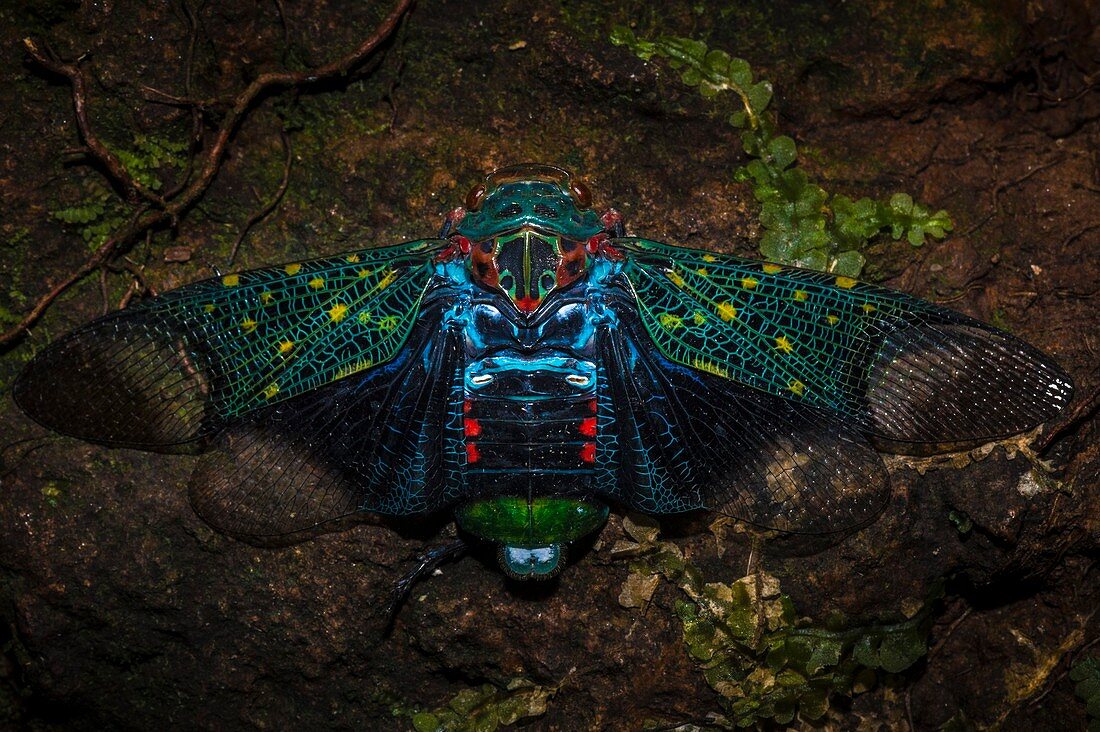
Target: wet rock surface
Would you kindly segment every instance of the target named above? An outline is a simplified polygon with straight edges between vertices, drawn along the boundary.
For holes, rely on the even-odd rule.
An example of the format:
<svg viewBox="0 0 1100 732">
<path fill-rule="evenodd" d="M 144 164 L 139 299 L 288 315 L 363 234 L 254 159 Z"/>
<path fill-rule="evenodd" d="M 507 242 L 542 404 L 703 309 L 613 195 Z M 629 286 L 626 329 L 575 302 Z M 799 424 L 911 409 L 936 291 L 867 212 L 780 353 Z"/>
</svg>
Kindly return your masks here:
<svg viewBox="0 0 1100 732">
<path fill-rule="evenodd" d="M 1011 729 L 1081 729 L 1087 718 L 1066 671 L 1097 648 L 1100 589 L 1095 562 L 1100 535 L 1100 449 L 1095 411 L 1100 265 L 1100 103 L 1097 8 L 1077 3 L 954 6 L 942 3 L 671 5 L 505 2 L 493 7 L 424 0 L 381 54 L 346 81 L 264 99 L 250 112 L 210 190 L 177 224 L 135 247 L 101 280 L 93 274 L 57 302 L 27 337 L 0 356 L 0 608 L 3 612 L 0 726 L 40 729 L 409 729 L 477 718 L 541 729 L 641 729 L 647 724 L 702 723 L 725 702 L 685 643 L 682 588 L 665 577 L 643 582 L 622 513 L 549 585 L 519 585 L 500 576 L 491 553 L 476 551 L 417 585 L 388 633 L 385 610 L 393 584 L 424 549 L 451 538 L 445 517 L 426 524 L 365 524 L 288 547 L 254 547 L 220 536 L 191 513 L 185 490 L 195 459 L 100 448 L 48 434 L 17 411 L 7 391 L 20 366 L 50 339 L 118 304 L 140 279 L 158 292 L 208 276 L 224 263 L 240 228 L 278 188 L 284 169 L 279 129 L 286 129 L 294 156 L 286 197 L 244 240 L 237 266 L 250 267 L 430 235 L 483 170 L 527 159 L 561 164 L 586 177 L 599 206 L 615 205 L 634 234 L 752 256 L 758 205 L 732 172 L 744 159 L 727 117 L 735 101 L 705 102 L 659 62 L 646 64 L 606 40 L 613 23 L 633 23 L 637 33 L 692 35 L 749 60 L 758 76 L 774 80 L 780 127 L 798 140 L 807 172 L 829 190 L 880 197 L 900 190 L 953 215 L 955 233 L 918 249 L 887 239 L 869 251 L 867 276 L 1006 328 L 1057 357 L 1077 381 L 1072 413 L 1039 434 L 944 457 L 889 458 L 895 497 L 879 520 L 851 536 L 812 540 L 761 536 L 701 515 L 662 522 L 662 534 L 708 582 L 732 586 L 752 568 L 774 578 L 803 627 L 861 628 L 926 615 L 928 653 L 913 665 L 837 697 L 818 725 L 839 729 L 935 729 L 947 723 Z M 149 102 L 150 90 L 209 99 L 235 93 L 263 70 L 316 67 L 358 43 L 390 8 L 380 3 L 171 4 L 57 3 L 0 10 L 0 242 L 0 318 L 18 315 L 87 255 L 86 235 L 54 213 L 114 195 L 71 151 L 79 142 L 68 86 L 24 57 L 22 37 L 46 38 L 64 59 L 87 55 L 93 122 L 111 144 L 133 148 L 138 137 L 186 140 L 191 117 L 177 106 Z M 162 164 L 157 173 L 180 176 L 184 167 Z"/>
</svg>

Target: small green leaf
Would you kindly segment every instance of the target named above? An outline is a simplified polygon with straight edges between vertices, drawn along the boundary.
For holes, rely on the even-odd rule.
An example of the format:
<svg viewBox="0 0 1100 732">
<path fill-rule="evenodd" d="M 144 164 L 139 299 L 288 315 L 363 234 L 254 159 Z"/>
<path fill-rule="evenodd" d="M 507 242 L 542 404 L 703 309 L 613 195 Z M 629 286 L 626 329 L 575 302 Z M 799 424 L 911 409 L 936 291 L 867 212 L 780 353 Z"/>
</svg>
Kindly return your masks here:
<svg viewBox="0 0 1100 732">
<path fill-rule="evenodd" d="M 859 276 L 865 264 L 865 257 L 860 253 L 854 250 L 851 250 L 840 253 L 832 258 L 827 271 L 840 275 L 855 278 Z"/>
<path fill-rule="evenodd" d="M 703 68 L 716 79 L 729 78 L 729 71 L 731 60 L 729 54 L 721 50 L 712 50 L 706 53 L 703 62 Z"/>
<path fill-rule="evenodd" d="M 823 669 L 830 666 L 834 666 L 839 662 L 842 651 L 842 644 L 838 638 L 825 637 L 816 639 L 811 653 L 806 663 L 806 672 L 812 675 L 816 674 Z"/>
<path fill-rule="evenodd" d="M 435 732 L 441 728 L 441 722 L 437 716 L 428 712 L 421 712 L 414 715 L 411 720 L 413 727 L 416 732 Z"/>
<path fill-rule="evenodd" d="M 733 85 L 742 88 L 748 88 L 752 83 L 752 73 L 748 62 L 740 58 L 734 58 L 730 60 L 728 67 L 728 76 Z"/>
<path fill-rule="evenodd" d="M 773 88 L 770 82 L 764 81 L 747 87 L 744 91 L 749 103 L 749 105 L 753 112 L 758 115 L 764 112 L 770 102 L 773 95 Z"/>
<path fill-rule="evenodd" d="M 826 253 L 821 251 L 812 251 L 807 254 L 796 259 L 792 264 L 799 267 L 821 271 L 825 271 L 827 267 L 828 257 Z"/>
<path fill-rule="evenodd" d="M 788 136 L 780 136 L 772 139 L 767 146 L 768 152 L 776 166 L 781 169 L 786 168 L 792 164 L 797 157 L 797 150 L 794 140 Z"/>
<path fill-rule="evenodd" d="M 900 216 L 907 216 L 912 212 L 913 206 L 913 199 L 908 194 L 902 193 L 896 193 L 891 196 L 888 204 L 891 210 L 896 214 Z"/>
</svg>

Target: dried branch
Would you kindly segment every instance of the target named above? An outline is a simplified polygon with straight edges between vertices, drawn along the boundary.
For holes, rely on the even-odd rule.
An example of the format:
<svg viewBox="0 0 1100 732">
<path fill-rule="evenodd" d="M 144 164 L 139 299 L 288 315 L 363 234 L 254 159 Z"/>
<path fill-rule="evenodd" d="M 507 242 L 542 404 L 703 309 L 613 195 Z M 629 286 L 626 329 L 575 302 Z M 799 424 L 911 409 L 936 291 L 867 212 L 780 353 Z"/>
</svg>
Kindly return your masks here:
<svg viewBox="0 0 1100 732">
<path fill-rule="evenodd" d="M 92 155 L 105 167 L 118 184 L 132 195 L 146 199 L 146 203 L 139 206 L 128 225 L 101 245 L 88 259 L 39 298 L 29 312 L 12 328 L 0 335 L 0 346 L 6 346 L 25 334 L 60 294 L 102 265 L 118 251 L 128 246 L 152 229 L 173 222 L 202 196 L 217 174 L 229 141 L 254 103 L 263 96 L 277 89 L 304 86 L 347 75 L 371 55 L 376 48 L 390 36 L 416 0 L 399 0 L 394 8 L 373 32 L 354 49 L 340 58 L 311 71 L 301 72 L 273 72 L 260 75 L 248 87 L 235 97 L 195 177 L 169 200 L 157 196 L 137 183 L 117 158 L 95 135 L 88 121 L 86 81 L 82 71 L 75 65 L 61 62 L 51 53 L 45 52 L 31 38 L 23 41 L 32 58 L 46 69 L 66 77 L 72 86 L 73 99 L 81 134 Z"/>
<path fill-rule="evenodd" d="M 87 80 L 83 72 L 76 63 L 64 63 L 47 47 L 43 50 L 33 39 L 27 38 L 23 41 L 27 51 L 38 64 L 49 71 L 67 78 L 72 88 L 72 96 L 77 123 L 88 152 L 100 163 L 104 166 L 112 179 L 125 193 L 127 200 L 135 203 L 140 197 L 159 205 L 165 204 L 161 197 L 143 185 L 132 176 L 119 159 L 95 134 L 88 119 L 87 104 Z"/>
</svg>

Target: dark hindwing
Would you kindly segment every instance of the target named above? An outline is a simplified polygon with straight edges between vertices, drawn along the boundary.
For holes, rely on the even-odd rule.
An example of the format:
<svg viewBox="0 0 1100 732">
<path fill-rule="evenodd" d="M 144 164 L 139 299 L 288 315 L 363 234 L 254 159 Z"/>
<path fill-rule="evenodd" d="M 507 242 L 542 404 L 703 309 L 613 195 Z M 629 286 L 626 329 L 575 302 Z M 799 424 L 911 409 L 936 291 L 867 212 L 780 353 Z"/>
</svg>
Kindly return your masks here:
<svg viewBox="0 0 1100 732">
<path fill-rule="evenodd" d="M 234 420 L 389 361 L 399 352 L 417 320 L 421 302 L 433 278 L 432 258 L 446 242 L 427 240 L 236 274 L 195 283 L 90 323 L 46 348 L 22 371 L 12 390 L 17 403 L 32 417 L 52 430 L 93 442 L 169 452 L 193 451 Z"/>
<path fill-rule="evenodd" d="M 426 315 L 417 323 L 406 347 L 392 361 L 363 375 L 350 377 L 258 412 L 226 429 L 215 445 L 216 449 L 202 457 L 191 481 L 190 496 L 196 513 L 221 532 L 251 541 L 263 541 L 320 528 L 323 524 L 360 511 L 393 515 L 427 513 L 445 506 L 456 493 L 454 464 L 461 456 L 462 358 L 461 339 L 451 331 L 441 331 L 437 315 Z"/>
<path fill-rule="evenodd" d="M 602 384 L 599 400 L 600 434 L 605 436 L 599 449 L 598 491 L 645 512 L 668 513 L 704 508 L 760 526 L 790 532 L 816 534 L 838 532 L 866 524 L 878 514 L 889 498 L 889 480 L 880 459 L 860 433 L 827 411 L 798 404 L 717 376 L 672 363 L 656 349 L 636 318 L 624 313 L 618 328 L 603 328 L 598 335 Z"/>
</svg>

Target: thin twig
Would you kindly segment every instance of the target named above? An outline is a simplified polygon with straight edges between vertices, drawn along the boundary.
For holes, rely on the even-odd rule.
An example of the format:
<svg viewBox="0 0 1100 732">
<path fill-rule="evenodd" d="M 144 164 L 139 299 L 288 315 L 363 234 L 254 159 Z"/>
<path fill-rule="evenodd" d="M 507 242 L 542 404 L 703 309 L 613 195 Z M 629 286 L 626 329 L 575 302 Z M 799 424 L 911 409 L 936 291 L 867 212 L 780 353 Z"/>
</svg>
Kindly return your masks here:
<svg viewBox="0 0 1100 732">
<path fill-rule="evenodd" d="M 195 105 L 189 105 L 192 124 L 191 136 L 189 140 L 187 161 L 183 172 L 175 186 L 164 194 L 165 200 L 171 200 L 181 192 L 190 181 L 194 168 L 195 155 L 201 146 L 203 130 L 203 114 L 202 107 Z M 198 16 L 205 4 L 205 0 L 201 0 L 193 11 L 189 4 L 189 0 L 181 0 L 181 5 L 188 24 L 188 46 L 184 64 L 185 68 L 184 87 L 186 97 L 192 96 L 192 79 L 194 52 L 198 39 Z"/>
<path fill-rule="evenodd" d="M 128 226 L 100 246 L 85 262 L 50 289 L 17 324 L 0 336 L 0 346 L 5 346 L 25 334 L 60 294 L 104 263 L 117 251 L 129 245 L 149 230 L 175 220 L 199 199 L 212 182 L 218 171 L 229 141 L 250 108 L 260 97 L 276 89 L 313 84 L 325 80 L 346 75 L 364 61 L 394 31 L 402 17 L 409 11 L 415 0 L 399 0 L 397 4 L 370 36 L 349 53 L 336 60 L 311 71 L 266 73 L 259 76 L 240 93 L 227 113 L 196 177 L 172 201 L 157 198 L 158 208 L 138 207 Z M 70 73 L 76 68 L 44 55 L 32 40 L 28 39 L 23 42 L 33 57 L 46 68 L 66 76 L 73 86 L 74 104 L 78 105 L 78 118 L 85 141 L 104 165 L 117 167 L 123 174 L 119 181 L 133 180 L 115 156 L 109 152 L 87 126 L 85 85 L 83 73 Z"/>
<path fill-rule="evenodd" d="M 241 244 L 251 229 L 270 214 L 276 207 L 283 197 L 288 187 L 292 160 L 292 148 L 286 132 L 282 130 L 280 137 L 284 150 L 285 155 L 282 181 L 275 194 L 264 207 L 251 216 L 241 229 L 234 243 L 227 261 L 227 266 L 232 266 L 238 253 Z"/>
<path fill-rule="evenodd" d="M 1064 156 L 1059 156 L 1030 170 L 1026 173 L 1014 179 L 999 184 L 994 190 L 991 198 L 992 210 L 981 220 L 962 233 L 962 238 L 967 238 L 984 225 L 995 216 L 1001 213 L 999 198 L 1001 193 L 1024 182 L 1038 173 L 1063 161 Z"/>
<path fill-rule="evenodd" d="M 274 72 L 261 74 L 240 94 L 226 116 L 198 177 L 182 196 L 185 200 L 178 208 L 186 208 L 210 185 L 216 173 L 227 143 L 247 111 L 257 98 L 277 88 L 311 84 L 327 79 L 343 76 L 366 59 L 368 55 L 390 35 L 404 15 L 413 4 L 415 0 L 399 0 L 398 4 L 375 31 L 352 52 L 339 59 L 308 72 Z"/>
</svg>

